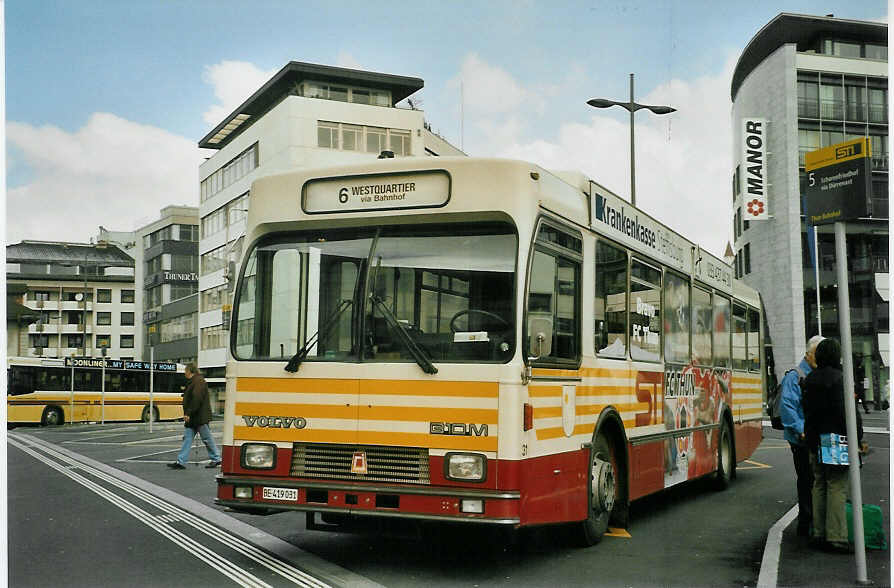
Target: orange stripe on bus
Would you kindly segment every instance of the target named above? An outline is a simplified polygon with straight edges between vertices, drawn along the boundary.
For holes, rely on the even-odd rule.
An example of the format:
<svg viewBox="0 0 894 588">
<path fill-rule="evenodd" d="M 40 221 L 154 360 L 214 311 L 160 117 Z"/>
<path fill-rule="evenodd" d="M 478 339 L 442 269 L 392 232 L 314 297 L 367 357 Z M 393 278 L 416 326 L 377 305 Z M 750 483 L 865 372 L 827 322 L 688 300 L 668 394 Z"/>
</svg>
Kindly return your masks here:
<svg viewBox="0 0 894 588">
<path fill-rule="evenodd" d="M 538 397 L 542 398 L 547 397 L 562 397 L 562 386 L 530 386 L 528 390 L 528 395 L 531 397 Z"/>
<path fill-rule="evenodd" d="M 471 397 L 497 398 L 499 394 L 499 386 L 497 382 L 453 381 L 376 380 L 360 380 L 360 395 L 383 395 L 438 396 Z"/>
<path fill-rule="evenodd" d="M 338 394 L 356 394 L 358 390 L 358 384 L 357 380 L 335 379 L 308 379 L 286 378 L 252 378 L 246 377 L 237 379 L 236 388 L 238 392 L 266 392 L 289 393 Z"/>
<path fill-rule="evenodd" d="M 357 406 L 333 405 L 303 404 L 239 402 L 235 406 L 235 415 L 274 416 L 313 418 L 334 418 L 357 419 Z"/>
<path fill-rule="evenodd" d="M 305 379 L 281 378 L 238 378 L 236 387 L 238 392 L 264 392 L 320 394 L 402 395 L 431 396 L 484 397 L 498 398 L 499 393 L 498 382 L 452 381 L 386 380 Z"/>
<path fill-rule="evenodd" d="M 415 421 L 430 422 L 457 422 L 481 424 L 497 424 L 498 414 L 497 409 L 485 409 L 428 407 L 360 406 L 359 420 Z"/>
<path fill-rule="evenodd" d="M 497 451 L 497 436 L 447 436 L 418 433 L 394 433 L 390 432 L 295 429 L 277 429 L 236 426 L 234 430 L 234 439 L 241 441 L 250 441 L 311 442 L 424 447 L 453 450 Z"/>
</svg>

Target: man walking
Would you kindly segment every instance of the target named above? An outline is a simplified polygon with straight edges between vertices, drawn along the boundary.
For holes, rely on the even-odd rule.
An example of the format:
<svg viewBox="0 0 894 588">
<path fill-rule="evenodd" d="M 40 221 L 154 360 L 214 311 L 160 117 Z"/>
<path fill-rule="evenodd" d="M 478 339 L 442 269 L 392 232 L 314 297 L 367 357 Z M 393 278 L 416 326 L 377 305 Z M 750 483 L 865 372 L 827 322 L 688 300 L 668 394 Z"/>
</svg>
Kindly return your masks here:
<svg viewBox="0 0 894 588">
<path fill-rule="evenodd" d="M 807 349 L 804 357 L 794 369 L 787 371 L 783 378 L 780 416 L 784 429 L 784 437 L 790 444 L 796 476 L 799 511 L 797 531 L 798 536 L 808 537 L 812 520 L 812 492 L 813 478 L 809 458 L 809 449 L 807 445 L 804 430 L 805 417 L 802 402 L 802 384 L 807 375 L 816 367 L 815 352 L 818 345 L 824 338 L 820 336 L 814 336 L 807 343 Z"/>
<path fill-rule="evenodd" d="M 169 463 L 168 467 L 175 469 L 184 469 L 196 434 L 199 434 L 207 450 L 210 461 L 205 468 L 217 468 L 221 462 L 221 457 L 208 425 L 211 420 L 211 412 L 209 395 L 207 386 L 203 377 L 198 371 L 195 363 L 190 363 L 185 366 L 184 374 L 188 381 L 183 397 L 184 429 L 183 442 L 176 462 Z"/>
</svg>

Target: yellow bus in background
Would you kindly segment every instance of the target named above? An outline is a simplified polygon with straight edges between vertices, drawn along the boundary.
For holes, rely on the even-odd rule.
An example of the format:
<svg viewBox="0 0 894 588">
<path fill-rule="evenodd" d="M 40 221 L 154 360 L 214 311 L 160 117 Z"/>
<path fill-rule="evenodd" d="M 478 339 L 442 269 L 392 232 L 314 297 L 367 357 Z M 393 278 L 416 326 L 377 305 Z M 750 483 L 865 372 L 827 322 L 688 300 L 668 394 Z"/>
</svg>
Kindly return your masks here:
<svg viewBox="0 0 894 588">
<path fill-rule="evenodd" d="M 181 363 L 156 362 L 151 369 L 148 362 L 94 358 L 60 358 L 8 357 L 7 362 L 7 420 L 9 425 L 24 424 L 58 425 L 67 422 L 129 421 L 174 420 L 182 418 L 182 390 L 186 383 Z M 153 377 L 152 397 L 150 406 L 150 373 Z M 105 362 L 105 390 L 102 384 L 103 362 Z"/>
</svg>

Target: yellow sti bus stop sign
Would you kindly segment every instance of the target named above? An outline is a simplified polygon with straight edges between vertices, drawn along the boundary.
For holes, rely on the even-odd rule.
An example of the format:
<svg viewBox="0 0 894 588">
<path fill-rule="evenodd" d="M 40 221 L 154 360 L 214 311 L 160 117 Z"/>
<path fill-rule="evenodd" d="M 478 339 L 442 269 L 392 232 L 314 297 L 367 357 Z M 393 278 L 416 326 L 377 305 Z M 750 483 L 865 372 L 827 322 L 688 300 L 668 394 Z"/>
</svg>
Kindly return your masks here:
<svg viewBox="0 0 894 588">
<path fill-rule="evenodd" d="M 871 152 L 869 140 L 865 137 L 848 141 L 810 152 L 805 154 L 805 170 L 807 174 L 806 202 L 806 212 L 808 223 L 813 225 L 828 224 L 870 216 L 871 212 Z"/>
</svg>

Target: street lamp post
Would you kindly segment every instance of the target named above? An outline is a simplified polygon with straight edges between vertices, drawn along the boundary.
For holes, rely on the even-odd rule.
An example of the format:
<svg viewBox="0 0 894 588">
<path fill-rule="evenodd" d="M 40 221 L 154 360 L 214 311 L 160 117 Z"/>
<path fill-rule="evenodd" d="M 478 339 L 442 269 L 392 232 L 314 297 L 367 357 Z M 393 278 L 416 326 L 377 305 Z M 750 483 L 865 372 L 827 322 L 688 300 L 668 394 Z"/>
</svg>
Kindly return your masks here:
<svg viewBox="0 0 894 588">
<path fill-rule="evenodd" d="M 631 204 L 636 207 L 635 188 L 635 165 L 634 132 L 634 113 L 638 110 L 645 108 L 658 115 L 668 114 L 676 111 L 676 109 L 669 106 L 659 106 L 638 104 L 634 102 L 634 74 L 630 73 L 630 102 L 625 102 L 596 98 L 587 101 L 587 104 L 597 108 L 608 108 L 614 106 L 621 106 L 630 112 L 630 182 Z"/>
</svg>

